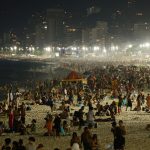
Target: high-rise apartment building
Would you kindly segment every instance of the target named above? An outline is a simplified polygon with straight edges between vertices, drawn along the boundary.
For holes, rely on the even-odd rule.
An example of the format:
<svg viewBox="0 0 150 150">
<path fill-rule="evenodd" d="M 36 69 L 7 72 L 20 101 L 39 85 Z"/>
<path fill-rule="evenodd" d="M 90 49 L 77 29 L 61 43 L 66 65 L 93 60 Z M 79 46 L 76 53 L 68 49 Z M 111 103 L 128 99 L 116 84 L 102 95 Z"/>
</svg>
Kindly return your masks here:
<svg viewBox="0 0 150 150">
<path fill-rule="evenodd" d="M 92 28 L 88 28 L 82 31 L 82 43 L 88 45 L 88 44 L 93 45 L 97 44 L 103 47 L 105 47 L 106 40 L 108 32 L 108 23 L 104 21 L 98 21 L 96 24 L 96 26 Z"/>
<path fill-rule="evenodd" d="M 150 23 L 146 22 L 144 23 L 140 23 L 134 24 L 134 35 L 135 39 L 139 41 L 140 39 L 140 41 L 143 40 L 149 40 L 150 36 Z"/>
<path fill-rule="evenodd" d="M 64 14 L 64 10 L 60 9 L 48 9 L 47 12 L 47 44 L 55 45 L 56 44 L 61 44 L 63 43 L 64 27 L 63 22 Z"/>
<path fill-rule="evenodd" d="M 64 32 L 65 30 L 65 46 L 76 45 L 76 46 L 81 44 L 82 32 L 82 27 L 83 15 L 79 12 L 70 11 L 66 11 L 65 14 L 65 20 L 64 18 L 65 22 L 64 23 L 65 27 Z"/>
</svg>

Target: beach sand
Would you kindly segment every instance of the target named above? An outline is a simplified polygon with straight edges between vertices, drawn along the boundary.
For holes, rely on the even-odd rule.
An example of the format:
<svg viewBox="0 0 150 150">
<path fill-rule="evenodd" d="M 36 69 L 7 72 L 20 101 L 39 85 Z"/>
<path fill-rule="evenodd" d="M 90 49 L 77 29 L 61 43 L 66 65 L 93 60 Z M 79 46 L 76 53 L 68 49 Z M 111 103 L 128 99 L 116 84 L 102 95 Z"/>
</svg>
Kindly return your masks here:
<svg viewBox="0 0 150 150">
<path fill-rule="evenodd" d="M 150 123 L 150 114 L 145 112 L 123 111 L 120 115 L 116 116 L 117 121 L 121 119 L 123 120 L 127 130 L 126 141 L 126 150 L 149 150 L 150 148 L 150 132 L 146 131 L 145 128 L 148 123 Z M 45 122 L 44 117 L 45 117 L 47 112 L 50 111 L 50 107 L 46 106 L 37 105 L 33 105 L 31 111 L 27 111 L 26 122 L 27 124 L 30 123 L 33 118 L 37 120 L 37 132 L 35 136 L 37 145 L 41 143 L 45 146 L 44 150 L 52 150 L 57 147 L 61 149 L 62 150 L 64 150 L 69 147 L 71 136 L 61 136 L 60 138 L 48 137 L 43 136 L 43 135 L 45 131 L 44 126 Z M 113 136 L 110 130 L 111 130 L 111 123 L 109 122 L 104 122 L 106 123 L 100 122 L 102 123 L 98 123 L 98 128 L 96 129 L 92 129 L 91 132 L 94 133 L 98 134 L 99 142 L 101 146 L 101 150 L 105 150 L 106 145 L 112 143 L 113 143 Z M 12 140 L 17 140 L 21 138 L 24 139 L 24 142 L 26 145 L 28 138 L 30 135 L 21 136 L 18 134 L 13 133 L 11 134 L 6 134 L 1 136 L 0 139 L 0 145 L 2 145 L 6 137 L 11 137 Z M 81 135 L 82 130 L 80 131 L 79 132 L 77 128 L 73 128 L 72 131 L 74 131 L 78 132 L 78 135 Z"/>
</svg>

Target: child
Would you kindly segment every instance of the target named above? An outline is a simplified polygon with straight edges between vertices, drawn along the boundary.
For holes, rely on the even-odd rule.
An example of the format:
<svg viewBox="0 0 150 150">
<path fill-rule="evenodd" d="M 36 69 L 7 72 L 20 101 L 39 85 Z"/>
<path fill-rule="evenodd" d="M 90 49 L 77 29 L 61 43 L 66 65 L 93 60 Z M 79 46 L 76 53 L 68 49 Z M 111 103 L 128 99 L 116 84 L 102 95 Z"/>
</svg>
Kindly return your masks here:
<svg viewBox="0 0 150 150">
<path fill-rule="evenodd" d="M 61 135 L 65 136 L 66 134 L 66 133 L 64 129 L 62 124 L 61 123 L 60 131 Z"/>
<path fill-rule="evenodd" d="M 30 125 L 27 125 L 27 128 L 30 128 L 30 132 L 33 133 L 37 132 L 36 131 L 36 121 L 37 120 L 33 119 Z M 29 132 L 28 133 L 29 135 Z"/>
<path fill-rule="evenodd" d="M 53 119 L 51 115 L 50 116 L 46 118 L 46 122 L 45 127 L 47 130 L 47 131 L 46 135 L 50 136 L 52 133 L 52 123 L 53 125 L 52 121 Z"/>
</svg>

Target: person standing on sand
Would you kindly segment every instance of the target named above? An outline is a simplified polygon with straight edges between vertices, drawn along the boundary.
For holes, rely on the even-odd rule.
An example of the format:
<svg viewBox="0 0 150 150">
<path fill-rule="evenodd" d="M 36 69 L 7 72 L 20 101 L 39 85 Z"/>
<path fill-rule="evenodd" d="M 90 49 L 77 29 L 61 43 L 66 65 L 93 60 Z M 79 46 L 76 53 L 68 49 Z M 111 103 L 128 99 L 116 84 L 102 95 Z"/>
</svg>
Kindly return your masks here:
<svg viewBox="0 0 150 150">
<path fill-rule="evenodd" d="M 93 127 L 95 124 L 95 120 L 94 122 L 95 118 L 94 111 L 93 112 L 93 107 L 91 107 L 90 109 L 89 107 L 89 112 L 87 114 L 87 120 L 88 126 L 90 123 Z"/>
<path fill-rule="evenodd" d="M 79 126 L 79 131 L 84 124 L 84 120 L 83 118 L 84 112 L 83 113 L 84 110 L 84 106 L 82 106 L 80 110 L 78 112 Z"/>
<path fill-rule="evenodd" d="M 46 118 L 46 122 L 45 127 L 47 129 L 47 133 L 45 133 L 49 135 L 48 136 L 52 135 L 52 123 L 53 125 L 52 121 L 53 119 L 51 115 L 50 117 Z"/>
<path fill-rule="evenodd" d="M 123 100 L 122 97 L 121 93 L 118 97 L 118 101 L 119 99 L 118 104 L 118 114 L 122 113 L 121 112 L 122 102 Z"/>
<path fill-rule="evenodd" d="M 137 111 L 140 111 L 141 109 L 141 101 L 142 97 L 141 93 L 140 93 L 137 98 Z"/>
<path fill-rule="evenodd" d="M 26 107 L 24 103 L 22 103 L 20 110 L 21 108 L 21 120 L 24 125 L 25 123 L 25 119 L 26 111 Z"/>
<path fill-rule="evenodd" d="M 79 144 L 78 143 L 74 143 L 72 147 L 71 146 L 71 150 L 80 150 Z"/>
<path fill-rule="evenodd" d="M 146 98 L 147 103 L 148 111 L 150 111 L 150 94 L 148 94 Z"/>
<path fill-rule="evenodd" d="M 125 139 L 122 134 L 122 129 L 121 131 L 120 127 L 116 127 L 115 129 L 114 136 L 114 150 L 124 150 L 125 143 Z"/>
<path fill-rule="evenodd" d="M 117 125 L 115 121 L 111 123 L 112 125 L 111 131 L 113 134 L 113 136 L 115 136 L 115 132 L 116 128 Z"/>
<path fill-rule="evenodd" d="M 66 100 L 68 92 L 66 88 L 64 90 L 64 99 Z"/>
<path fill-rule="evenodd" d="M 20 98 L 19 94 L 18 96 L 17 94 L 16 100 L 16 104 L 17 110 L 19 108 Z"/>
<path fill-rule="evenodd" d="M 12 133 L 14 129 L 14 113 L 12 107 L 9 114 L 9 128 Z"/>
<path fill-rule="evenodd" d="M 122 135 L 125 136 L 126 134 L 126 130 L 122 120 L 119 120 L 119 126 L 122 131 Z"/>
<path fill-rule="evenodd" d="M 99 150 L 100 148 L 99 142 L 98 141 L 97 134 L 94 134 L 91 141 L 91 150 Z"/>
<path fill-rule="evenodd" d="M 9 91 L 8 89 L 7 100 L 8 105 L 12 105 L 13 98 L 13 94 L 11 88 Z"/>
<path fill-rule="evenodd" d="M 81 135 L 81 144 L 83 144 L 84 150 L 91 150 L 91 144 L 92 136 L 88 128 L 89 127 L 85 127 L 83 133 Z"/>
<path fill-rule="evenodd" d="M 59 115 L 57 114 L 55 115 L 54 124 L 54 128 L 56 132 L 56 136 L 60 136 L 61 128 L 61 119 Z"/>
<path fill-rule="evenodd" d="M 80 148 L 81 146 L 81 145 L 79 137 L 78 137 L 76 132 L 73 132 L 72 137 L 70 143 L 71 148 L 76 142 L 78 144 Z"/>
<path fill-rule="evenodd" d="M 130 108 L 130 112 L 132 110 L 132 106 L 131 93 L 127 96 L 127 101 L 126 110 L 126 112 L 129 106 Z"/>
<path fill-rule="evenodd" d="M 51 95 L 48 99 L 47 103 L 50 107 L 51 108 L 51 112 L 53 112 L 53 110 L 54 102 L 52 97 Z"/>
</svg>

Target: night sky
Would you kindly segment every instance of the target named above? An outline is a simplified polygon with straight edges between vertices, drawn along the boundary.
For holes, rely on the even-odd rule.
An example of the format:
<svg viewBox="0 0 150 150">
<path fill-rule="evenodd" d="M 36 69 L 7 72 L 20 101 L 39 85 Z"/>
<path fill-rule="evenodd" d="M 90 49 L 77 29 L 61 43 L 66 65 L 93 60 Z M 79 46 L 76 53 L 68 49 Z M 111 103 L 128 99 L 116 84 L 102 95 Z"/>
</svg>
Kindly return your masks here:
<svg viewBox="0 0 150 150">
<path fill-rule="evenodd" d="M 32 13 L 39 11 L 39 12 L 44 11 L 48 8 L 59 7 L 73 11 L 77 11 L 82 13 L 83 9 L 84 10 L 92 3 L 96 0 L 0 0 L 0 32 L 5 31 L 6 31 L 11 28 L 15 28 L 17 29 L 22 28 L 26 24 L 29 17 L 31 17 Z M 126 4 L 127 0 L 97 0 L 100 5 L 101 5 L 101 9 L 102 7 L 104 17 L 111 14 L 114 8 L 121 7 L 119 8 L 125 7 L 125 2 Z M 150 14 L 149 10 L 150 0 L 136 0 L 139 1 L 136 8 L 143 10 L 148 14 Z"/>
</svg>

